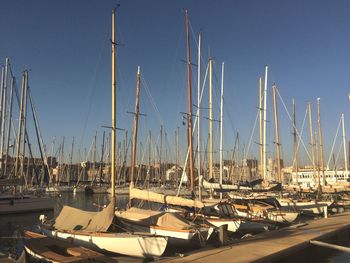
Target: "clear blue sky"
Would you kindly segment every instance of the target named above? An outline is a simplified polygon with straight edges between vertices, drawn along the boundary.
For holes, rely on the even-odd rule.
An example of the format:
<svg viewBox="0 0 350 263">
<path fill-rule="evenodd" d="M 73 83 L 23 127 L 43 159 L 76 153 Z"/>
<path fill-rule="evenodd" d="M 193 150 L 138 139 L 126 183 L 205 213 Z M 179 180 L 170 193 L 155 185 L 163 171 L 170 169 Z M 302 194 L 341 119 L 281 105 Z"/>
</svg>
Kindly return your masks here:
<svg viewBox="0 0 350 263">
<path fill-rule="evenodd" d="M 197 52 L 195 40 L 199 31 L 203 31 L 203 58 L 207 59 L 209 55 L 215 57 L 216 91 L 219 87 L 221 61 L 225 61 L 225 80 L 224 149 L 232 149 L 235 132 L 239 131 L 241 148 L 248 144 L 257 109 L 258 97 L 258 77 L 263 74 L 265 64 L 270 66 L 268 103 L 272 101 L 270 89 L 273 82 L 277 84 L 287 107 L 291 108 L 292 96 L 296 99 L 298 124 L 300 128 L 308 100 L 312 102 L 314 117 L 314 128 L 316 128 L 316 98 L 320 96 L 323 130 L 327 158 L 342 111 L 346 114 L 345 118 L 348 138 L 350 119 L 350 104 L 347 98 L 350 85 L 350 1 L 276 1 L 271 0 L 261 1 L 120 1 L 117 17 L 117 38 L 122 45 L 118 47 L 118 65 L 117 126 L 132 130 L 132 115 L 125 113 L 134 109 L 136 70 L 140 64 L 142 73 L 161 116 L 155 112 L 145 91 L 145 82 L 141 91 L 141 112 L 147 113 L 147 117 L 142 117 L 140 123 L 140 139 L 145 144 L 148 130 L 152 129 L 154 137 L 158 136 L 161 119 L 167 132 L 169 144 L 173 144 L 175 127 L 180 126 L 182 143 L 186 143 L 186 135 L 179 111 L 186 111 L 186 77 L 185 64 L 180 61 L 186 57 L 184 8 L 188 8 L 193 32 L 191 36 L 192 59 L 196 64 Z M 30 69 L 30 84 L 39 114 L 44 139 L 49 149 L 53 136 L 57 137 L 56 148 L 62 136 L 66 136 L 66 145 L 71 143 L 72 137 L 76 137 L 76 148 L 87 149 L 97 129 L 100 142 L 102 131 L 100 125 L 110 125 L 110 28 L 111 10 L 117 1 L 79 0 L 46 1 L 42 0 L 25 1 L 2 0 L 0 11 L 0 59 L 3 64 L 6 56 L 10 57 L 14 71 L 18 78 L 24 68 Z M 280 101 L 279 105 L 282 152 L 285 159 L 291 156 L 292 129 Z M 269 154 L 274 154 L 274 133 L 271 103 L 269 103 Z M 258 157 L 257 150 L 258 132 L 254 133 L 250 156 Z M 193 97 L 196 101 L 196 68 L 193 66 Z M 215 115 L 219 114 L 219 96 L 217 91 L 215 97 Z M 207 121 L 203 120 L 202 129 L 207 132 Z M 203 107 L 208 105 L 206 89 Z M 308 143 L 308 135 L 303 138 Z"/>
</svg>

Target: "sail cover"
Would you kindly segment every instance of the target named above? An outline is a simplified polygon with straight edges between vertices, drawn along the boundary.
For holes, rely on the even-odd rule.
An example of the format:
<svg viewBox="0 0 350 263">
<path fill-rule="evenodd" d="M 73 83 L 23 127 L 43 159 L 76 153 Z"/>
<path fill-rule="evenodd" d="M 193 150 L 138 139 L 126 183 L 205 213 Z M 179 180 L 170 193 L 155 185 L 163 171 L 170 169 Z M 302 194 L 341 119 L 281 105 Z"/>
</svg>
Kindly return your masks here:
<svg viewBox="0 0 350 263">
<path fill-rule="evenodd" d="M 156 193 L 150 191 L 137 189 L 138 188 L 131 188 L 130 191 L 130 199 L 138 199 L 147 201 L 173 205 L 182 206 L 188 207 L 203 208 L 204 206 L 202 202 L 197 200 L 193 200 L 176 196 L 173 196 Z"/>
<path fill-rule="evenodd" d="M 149 225 L 165 227 L 174 228 L 184 230 L 193 228 L 194 224 L 187 220 L 183 217 L 177 213 L 167 212 L 155 211 L 133 207 L 125 211 L 116 211 L 115 214 L 118 217 L 124 218 L 132 221 L 141 222 L 145 223 Z"/>
<path fill-rule="evenodd" d="M 88 232 L 106 232 L 111 224 L 114 217 L 114 206 L 115 202 L 113 198 L 109 205 L 101 211 L 97 212 L 93 212 L 87 211 L 82 210 L 68 206 L 64 206 L 60 213 L 57 217 L 55 221 L 54 228 L 58 230 L 64 231 L 71 230 L 78 230 Z"/>
</svg>

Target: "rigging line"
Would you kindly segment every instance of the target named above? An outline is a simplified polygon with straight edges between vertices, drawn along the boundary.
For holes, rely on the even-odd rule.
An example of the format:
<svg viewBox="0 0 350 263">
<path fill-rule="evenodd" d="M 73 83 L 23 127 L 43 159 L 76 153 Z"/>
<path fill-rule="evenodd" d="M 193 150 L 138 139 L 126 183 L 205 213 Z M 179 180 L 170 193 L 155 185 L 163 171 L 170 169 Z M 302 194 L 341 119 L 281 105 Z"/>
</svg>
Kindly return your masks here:
<svg viewBox="0 0 350 263">
<path fill-rule="evenodd" d="M 228 110 L 229 106 L 228 108 L 229 104 L 228 106 L 226 103 L 225 97 L 223 101 L 224 112 L 228 118 L 230 125 L 234 133 L 237 133 L 237 131 L 234 125 L 230 111 Z M 217 85 L 214 85 L 214 87 L 218 93 L 220 92 L 219 87 L 219 81 L 215 70 L 213 70 L 215 80 Z M 214 93 L 216 101 L 218 102 L 217 94 L 215 93 Z M 215 65 L 214 63 L 214 67 L 216 67 Z"/>
<path fill-rule="evenodd" d="M 312 159 L 306 147 L 304 142 L 301 138 L 300 134 L 298 130 L 295 126 L 293 122 L 290 114 L 281 96 L 279 92 L 279 90 L 276 86 L 276 90 L 279 97 L 286 112 L 289 118 L 289 119 L 292 123 L 293 128 L 295 128 L 295 130 L 298 136 L 301 140 L 300 140 L 305 150 L 310 161 L 312 162 Z"/>
<path fill-rule="evenodd" d="M 339 121 L 335 136 L 333 142 L 329 158 L 327 162 L 327 166 L 326 166 L 328 169 L 330 161 L 333 153 L 337 137 L 338 137 L 338 132 L 339 134 L 340 125 L 342 120 L 340 117 L 340 121 Z"/>
<path fill-rule="evenodd" d="M 245 155 L 245 159 L 247 159 L 249 152 L 252 141 L 253 136 L 255 131 L 258 118 L 259 114 L 259 109 L 258 109 L 255 120 L 252 132 L 251 133 L 250 138 L 247 149 Z"/>
<path fill-rule="evenodd" d="M 92 106 L 92 102 L 94 97 L 93 95 L 95 92 L 97 85 L 97 74 L 100 67 L 100 64 L 102 59 L 102 55 L 105 48 L 105 40 L 108 39 L 109 29 L 109 25 L 106 29 L 106 31 L 105 38 L 103 39 L 101 48 L 98 56 L 97 61 L 91 81 L 91 86 L 88 92 L 88 108 L 86 112 L 85 110 L 86 115 L 83 128 L 82 135 L 80 138 L 79 145 L 78 149 L 79 148 L 81 147 L 84 139 L 88 121 L 90 116 Z"/>
<path fill-rule="evenodd" d="M 302 124 L 300 135 L 300 137 L 298 137 L 298 139 L 296 151 L 293 161 L 293 168 L 296 162 L 297 153 L 299 149 L 301 138 L 304 130 L 304 126 L 306 122 L 306 118 L 308 113 L 308 109 L 306 106 L 306 109 L 304 117 Z"/>
<path fill-rule="evenodd" d="M 198 51 L 198 49 L 199 45 L 195 34 L 190 20 L 189 18 L 189 22 L 190 30 L 191 32 L 196 45 Z M 203 57 L 203 56 L 201 51 L 201 62 L 203 66 L 205 66 L 205 62 L 203 61 L 205 61 Z"/>
<path fill-rule="evenodd" d="M 178 101 L 178 107 L 177 111 L 178 115 L 176 116 L 178 116 L 177 120 L 176 127 L 180 126 L 181 115 L 180 110 L 181 106 L 183 106 L 183 103 L 180 103 L 184 101 L 183 98 L 184 98 L 186 93 L 185 94 L 185 90 L 188 90 L 186 89 L 185 88 L 185 84 L 187 80 L 186 75 L 187 77 L 187 71 L 184 71 L 184 76 L 180 91 L 180 95 Z"/>
<path fill-rule="evenodd" d="M 337 153 L 336 157 L 334 161 L 334 165 L 333 170 L 335 170 L 339 157 L 340 153 L 342 149 L 343 144 L 342 139 L 339 146 L 339 149 Z M 330 170 L 328 169 L 330 168 L 326 167 L 327 170 Z"/>
<path fill-rule="evenodd" d="M 143 74 L 141 74 L 141 80 L 144 85 L 143 85 L 146 91 L 146 93 L 150 102 L 153 107 L 156 114 L 160 123 L 164 126 L 163 124 L 164 124 L 162 117 L 158 108 L 151 93 L 149 89 L 149 85 L 148 84 L 143 76 Z"/>
<path fill-rule="evenodd" d="M 182 173 L 180 183 L 178 187 L 178 190 L 176 196 L 178 196 L 180 192 L 181 188 L 184 178 L 188 161 L 189 154 L 190 150 L 190 149 L 188 146 L 183 170 Z M 200 98 L 200 103 L 201 103 L 205 87 L 205 81 L 207 76 L 208 68 L 207 66 L 207 71 L 205 77 L 205 79 L 203 83 Z M 193 127 L 192 136 L 195 134 L 196 130 L 197 122 L 197 118 L 195 118 Z M 198 113 L 199 109 L 198 107 L 196 114 L 198 117 Z"/>
<path fill-rule="evenodd" d="M 143 163 L 144 159 L 145 156 L 147 151 L 147 147 L 142 147 L 141 151 L 141 155 L 140 166 L 138 167 L 137 176 L 135 182 L 135 186 L 137 185 L 139 177 L 140 177 L 142 170 Z M 140 145 L 140 149 L 142 144 L 142 142 Z"/>
</svg>

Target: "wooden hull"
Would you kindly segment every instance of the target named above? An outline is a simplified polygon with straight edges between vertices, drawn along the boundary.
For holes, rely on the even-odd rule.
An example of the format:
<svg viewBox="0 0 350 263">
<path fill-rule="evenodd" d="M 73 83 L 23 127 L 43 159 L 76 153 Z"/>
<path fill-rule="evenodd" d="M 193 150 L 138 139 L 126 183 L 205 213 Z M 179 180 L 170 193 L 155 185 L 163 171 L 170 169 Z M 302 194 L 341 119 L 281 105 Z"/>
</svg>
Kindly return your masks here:
<svg viewBox="0 0 350 263">
<path fill-rule="evenodd" d="M 31 197 L 21 198 L 0 198 L 0 214 L 9 214 L 18 213 L 35 212 L 40 211 L 53 210 L 55 202 L 54 198 L 50 197 L 43 197 L 29 196 Z"/>
<path fill-rule="evenodd" d="M 116 262 L 102 254 L 83 247 L 74 245 L 68 242 L 48 237 L 43 235 L 28 231 L 25 231 L 25 236 L 31 238 L 28 240 L 26 240 L 24 248 L 28 256 L 35 260 L 37 260 L 40 262 L 78 262 Z"/>
<path fill-rule="evenodd" d="M 68 239 L 75 244 L 94 249 L 131 256 L 148 258 L 159 257 L 163 254 L 167 246 L 168 240 L 167 238 L 150 235 L 143 235 L 124 233 L 86 233 L 78 231 L 63 232 L 56 230 L 43 230 L 45 234 L 51 237 L 56 237 L 62 239 Z"/>
</svg>

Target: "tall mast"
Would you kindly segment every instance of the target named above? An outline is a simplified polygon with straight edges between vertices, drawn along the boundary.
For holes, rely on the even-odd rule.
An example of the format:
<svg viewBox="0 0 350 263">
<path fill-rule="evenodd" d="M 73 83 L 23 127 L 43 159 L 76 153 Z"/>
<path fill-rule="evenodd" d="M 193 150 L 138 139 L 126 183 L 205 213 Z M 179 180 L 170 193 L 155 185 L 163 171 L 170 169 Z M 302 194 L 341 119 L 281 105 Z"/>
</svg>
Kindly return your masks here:
<svg viewBox="0 0 350 263">
<path fill-rule="evenodd" d="M 1 120 L 2 118 L 1 125 L 1 143 L 0 148 L 1 160 L 0 165 L 1 163 L 1 172 L 3 172 L 4 159 L 3 161 L 4 154 L 5 132 L 5 128 L 7 105 L 6 107 L 7 99 L 7 88 L 8 72 L 9 60 L 10 59 L 6 58 L 5 70 L 4 75 L 4 79 L 2 93 L 2 97 L 1 95 L 2 101 L 1 100 L 2 106 L 2 113 Z"/>
<path fill-rule="evenodd" d="M 97 130 L 95 133 L 93 147 L 93 164 L 94 174 L 96 171 L 96 154 L 97 148 L 96 150 L 97 146 Z"/>
<path fill-rule="evenodd" d="M 212 70 L 213 62 L 211 58 L 209 60 L 209 178 L 211 179 L 214 177 L 213 172 L 213 114 L 212 95 Z"/>
<path fill-rule="evenodd" d="M 103 135 L 101 148 L 101 152 L 100 167 L 100 179 L 99 177 L 100 187 L 102 183 L 103 171 L 104 155 L 105 149 L 105 132 L 104 130 Z"/>
<path fill-rule="evenodd" d="M 24 95 L 23 114 L 23 135 L 22 154 L 21 171 L 21 175 L 24 175 L 24 170 L 25 152 L 25 147 L 26 143 L 25 136 L 27 131 L 26 127 L 27 111 L 27 99 L 28 81 L 28 72 L 26 69 L 24 73 L 25 75 L 25 84 Z"/>
<path fill-rule="evenodd" d="M 2 64 L 1 69 L 1 86 L 0 107 L 0 129 L 3 127 L 2 126 L 2 120 L 3 102 L 3 98 L 5 82 L 5 68 Z M 0 167 L 1 169 L 2 170 L 2 164 L 3 160 L 2 159 L 2 155 L 0 155 Z M 2 150 L 2 144 L 0 147 L 0 150 Z M 2 133 L 1 130 L 0 130 L 0 137 Z M 0 142 L 1 144 L 1 140 Z M 1 173 L 3 172 L 1 171 Z"/>
<path fill-rule="evenodd" d="M 163 181 L 162 164 L 162 159 L 163 137 L 163 127 L 161 124 L 160 129 L 160 142 L 159 159 L 159 182 L 161 182 L 165 183 L 165 181 Z"/>
<path fill-rule="evenodd" d="M 296 173 L 296 182 L 298 183 L 298 148 L 297 141 L 296 124 L 296 119 L 295 104 L 294 97 L 292 100 L 292 105 L 293 123 L 293 146 L 294 152 L 293 169 Z"/>
<path fill-rule="evenodd" d="M 321 189 L 320 172 L 320 152 L 318 146 L 319 148 L 318 136 L 317 138 L 317 134 L 316 130 L 314 134 L 315 146 L 316 158 L 317 174 L 318 184 L 319 194 Z"/>
<path fill-rule="evenodd" d="M 276 87 L 274 84 L 272 88 L 273 94 L 274 111 L 275 129 L 276 150 L 277 160 L 277 171 L 278 183 L 282 183 L 281 172 L 280 152 L 279 134 L 278 125 L 278 117 L 277 110 L 276 91 Z"/>
<path fill-rule="evenodd" d="M 267 91 L 268 73 L 268 66 L 265 66 L 265 70 L 264 89 L 264 105 L 263 124 L 263 180 L 266 181 L 267 177 L 266 152 L 266 127 L 267 119 L 266 121 L 267 107 Z"/>
<path fill-rule="evenodd" d="M 194 197 L 194 166 L 193 153 L 192 122 L 192 102 L 191 81 L 191 71 L 190 50 L 190 46 L 189 29 L 188 12 L 186 9 L 185 13 L 186 19 L 186 26 L 187 58 L 187 70 L 188 74 L 187 79 L 188 93 L 188 104 L 187 102 L 188 110 L 188 135 L 190 166 L 190 171 L 191 187 L 192 197 Z"/>
<path fill-rule="evenodd" d="M 23 72 L 22 79 L 21 100 L 20 103 L 20 112 L 18 128 L 17 136 L 16 149 L 16 156 L 15 173 L 15 177 L 18 177 L 18 167 L 20 155 L 21 139 L 23 120 L 22 122 L 23 116 L 23 108 L 24 98 L 25 80 L 25 75 Z"/>
<path fill-rule="evenodd" d="M 197 152 L 198 158 L 198 180 L 200 180 L 201 173 L 201 152 L 200 133 L 200 120 L 201 114 L 200 116 L 201 110 L 200 100 L 201 80 L 201 32 L 199 33 L 198 46 L 198 63 L 197 82 L 197 105 L 198 109 L 197 114 L 197 120 L 198 124 L 197 131 L 197 140 L 198 154 Z M 201 200 L 201 194 L 202 196 L 201 189 L 201 182 L 199 181 L 198 185 L 199 189 L 199 200 Z"/>
<path fill-rule="evenodd" d="M 8 125 L 7 123 L 8 129 L 7 138 L 6 157 L 5 162 L 4 175 L 6 176 L 8 160 L 9 151 L 11 132 L 12 114 L 13 97 L 13 93 L 15 82 L 15 77 L 13 77 L 11 83 L 10 95 L 9 108 L 9 112 Z"/>
<path fill-rule="evenodd" d="M 137 138 L 138 126 L 139 106 L 140 85 L 140 66 L 138 66 L 137 73 L 136 93 L 135 111 L 134 116 L 133 136 L 133 141 L 132 147 L 133 145 L 132 152 L 131 167 L 130 182 L 130 188 L 134 188 L 135 168 L 136 154 Z"/>
<path fill-rule="evenodd" d="M 319 135 L 320 153 L 321 171 L 322 171 L 323 183 L 324 187 L 326 184 L 326 180 L 324 170 L 324 153 L 323 142 L 323 138 L 321 126 L 320 108 L 320 98 L 317 98 L 318 114 L 318 131 Z"/>
<path fill-rule="evenodd" d="M 73 163 L 74 147 L 74 137 L 73 135 L 71 147 L 70 160 L 69 175 L 69 184 L 73 177 L 72 176 L 72 167 Z"/>
<path fill-rule="evenodd" d="M 177 129 L 175 133 L 176 133 L 176 185 L 178 185 L 179 173 L 178 174 L 179 166 L 179 139 L 179 127 L 177 127 Z"/>
<path fill-rule="evenodd" d="M 344 163 L 345 167 L 344 168 L 347 173 L 348 171 L 347 158 L 346 143 L 345 128 L 344 117 L 344 113 L 341 114 L 342 122 L 342 128 L 343 138 L 343 142 L 344 158 Z"/>
<path fill-rule="evenodd" d="M 115 157 L 116 135 L 116 50 L 115 29 L 115 15 L 116 11 L 114 8 L 112 11 L 112 40 L 111 38 L 112 46 L 112 122 L 111 124 L 112 128 L 111 149 L 111 183 L 112 197 L 114 200 L 115 196 Z"/>
<path fill-rule="evenodd" d="M 315 158 L 315 148 L 314 150 L 315 145 L 313 135 L 312 115 L 311 107 L 311 103 L 308 103 L 309 120 L 310 134 L 310 140 L 312 152 L 312 157 L 313 171 L 313 175 L 314 179 L 316 179 L 315 176 L 316 169 Z"/>
<path fill-rule="evenodd" d="M 221 88 L 220 113 L 220 186 L 222 186 L 223 176 L 223 104 L 224 86 L 224 62 L 222 62 L 222 69 L 221 84 Z M 222 199 L 222 192 L 220 192 L 220 199 Z"/>
<path fill-rule="evenodd" d="M 263 115 L 262 96 L 262 79 L 260 76 L 259 81 L 259 139 L 260 157 L 260 176 L 263 176 L 263 137 Z"/>
<path fill-rule="evenodd" d="M 151 144 L 152 146 L 151 141 L 152 143 L 151 136 L 151 130 L 149 130 L 149 146 L 148 161 L 148 168 L 149 174 L 148 181 L 152 181 L 151 174 L 151 151 L 152 149 Z"/>
</svg>

